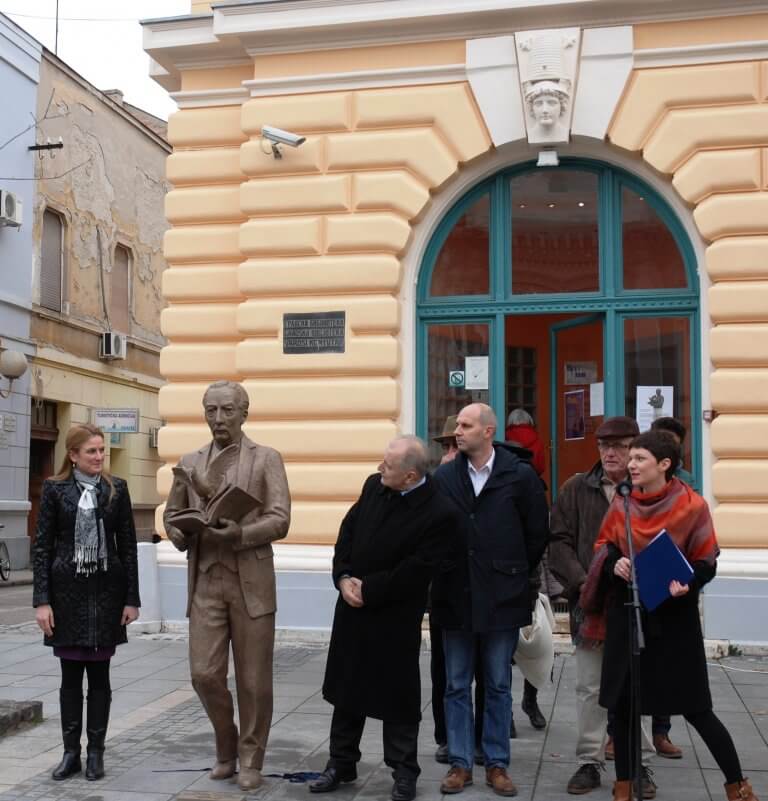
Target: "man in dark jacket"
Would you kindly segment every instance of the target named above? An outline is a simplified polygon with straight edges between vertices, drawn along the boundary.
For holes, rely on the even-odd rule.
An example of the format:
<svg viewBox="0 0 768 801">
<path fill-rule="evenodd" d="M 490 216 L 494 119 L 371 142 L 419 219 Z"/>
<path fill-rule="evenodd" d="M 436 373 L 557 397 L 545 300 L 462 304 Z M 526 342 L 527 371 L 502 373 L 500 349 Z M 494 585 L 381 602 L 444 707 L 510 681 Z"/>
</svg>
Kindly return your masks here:
<svg viewBox="0 0 768 801">
<path fill-rule="evenodd" d="M 419 658 L 422 619 L 425 611 L 428 585 L 436 572 L 447 568 L 456 557 L 458 514 L 452 503 L 440 493 L 427 473 L 429 456 L 426 445 L 416 437 L 400 437 L 389 444 L 377 474 L 367 477 L 360 497 L 343 519 L 334 553 L 333 580 L 340 594 L 335 611 L 322 696 L 334 706 L 330 735 L 330 758 L 320 778 L 309 785 L 312 793 L 335 791 L 341 782 L 354 781 L 360 755 L 359 744 L 367 716 L 383 720 L 384 762 L 393 769 L 392 801 L 409 801 L 415 797 L 416 780 L 420 772 L 417 760 L 417 741 L 421 709 Z"/>
<path fill-rule="evenodd" d="M 476 649 L 480 653 L 484 667 L 486 700 L 483 724 L 482 748 L 486 771 L 486 782 L 498 795 L 511 796 L 518 792 L 507 773 L 510 759 L 509 734 L 511 713 L 510 664 L 521 628 L 531 623 L 531 597 L 528 578 L 537 568 L 548 539 L 548 512 L 543 485 L 531 466 L 516 456 L 513 448 L 494 443 L 497 419 L 489 406 L 477 403 L 463 408 L 457 418 L 456 437 L 459 453 L 454 461 L 439 467 L 434 477 L 441 490 L 460 508 L 465 552 L 454 570 L 436 579 L 432 592 L 433 614 L 444 631 L 447 687 L 444 701 L 451 768 L 440 787 L 443 793 L 458 793 L 471 783 L 474 748 L 471 691 Z"/>
<path fill-rule="evenodd" d="M 636 421 L 629 417 L 620 416 L 605 419 L 596 432 L 600 459 L 588 473 L 576 473 L 561 487 L 552 508 L 550 523 L 552 540 L 549 549 L 549 567 L 563 586 L 569 601 L 571 634 L 574 643 L 577 674 L 577 740 L 576 751 L 579 767 L 569 780 L 567 791 L 572 794 L 584 794 L 600 786 L 600 772 L 605 756 L 605 740 L 607 712 L 598 705 L 603 650 L 602 643 L 584 642 L 580 635 L 579 626 L 582 617 L 578 604 L 580 592 L 594 555 L 594 546 L 604 516 L 620 482 L 628 479 L 629 445 L 639 431 Z M 643 798 L 653 798 L 656 786 L 645 772 L 643 782 Z M 653 752 L 648 737 L 644 736 L 644 762 Z"/>
</svg>

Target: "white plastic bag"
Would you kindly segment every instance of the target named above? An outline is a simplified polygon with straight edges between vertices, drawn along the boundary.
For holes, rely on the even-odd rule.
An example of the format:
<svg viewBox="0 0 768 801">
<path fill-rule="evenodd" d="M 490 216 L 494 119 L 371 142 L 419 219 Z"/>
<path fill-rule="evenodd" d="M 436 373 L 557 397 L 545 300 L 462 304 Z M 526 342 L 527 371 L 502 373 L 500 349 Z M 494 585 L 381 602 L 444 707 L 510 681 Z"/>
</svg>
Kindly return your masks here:
<svg viewBox="0 0 768 801">
<path fill-rule="evenodd" d="M 514 656 L 514 660 L 526 680 L 538 689 L 542 688 L 551 681 L 551 675 L 554 662 L 554 652 L 553 631 L 555 622 L 548 596 L 540 593 L 534 608 L 532 624 L 521 629 L 518 643 Z"/>
</svg>

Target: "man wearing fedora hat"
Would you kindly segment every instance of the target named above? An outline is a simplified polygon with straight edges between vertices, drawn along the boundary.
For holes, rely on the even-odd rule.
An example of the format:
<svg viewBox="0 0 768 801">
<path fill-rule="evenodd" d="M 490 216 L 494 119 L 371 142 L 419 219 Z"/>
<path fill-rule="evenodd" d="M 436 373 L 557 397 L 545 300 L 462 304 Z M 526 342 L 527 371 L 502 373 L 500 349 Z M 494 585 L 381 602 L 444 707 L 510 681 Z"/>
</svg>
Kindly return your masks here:
<svg viewBox="0 0 768 801">
<path fill-rule="evenodd" d="M 550 521 L 551 537 L 549 559 L 550 569 L 562 584 L 570 606 L 570 629 L 575 648 L 577 676 L 577 742 L 576 751 L 579 767 L 569 781 L 567 791 L 571 794 L 585 794 L 600 786 L 600 773 L 605 757 L 605 740 L 607 713 L 598 703 L 602 663 L 603 643 L 586 640 L 580 636 L 581 611 L 578 604 L 581 589 L 593 557 L 595 543 L 602 520 L 616 492 L 617 485 L 628 478 L 629 447 L 632 441 L 639 433 L 637 422 L 628 416 L 607 417 L 596 431 L 600 459 L 588 472 L 575 474 L 561 487 L 552 508 Z M 656 787 L 643 764 L 643 798 L 655 798 Z M 644 729 L 644 764 L 654 750 Z"/>
</svg>

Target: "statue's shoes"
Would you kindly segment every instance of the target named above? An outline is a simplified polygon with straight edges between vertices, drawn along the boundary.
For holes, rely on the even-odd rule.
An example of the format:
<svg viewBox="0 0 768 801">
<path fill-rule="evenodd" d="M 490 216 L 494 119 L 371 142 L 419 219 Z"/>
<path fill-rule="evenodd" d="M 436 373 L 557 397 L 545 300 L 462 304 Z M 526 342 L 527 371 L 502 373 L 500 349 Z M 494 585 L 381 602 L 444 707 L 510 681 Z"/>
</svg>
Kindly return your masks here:
<svg viewBox="0 0 768 801">
<path fill-rule="evenodd" d="M 236 769 L 236 759 L 221 761 L 217 761 L 209 773 L 209 778 L 213 780 L 222 780 L 230 778 L 235 775 Z"/>
<path fill-rule="evenodd" d="M 257 789 L 263 782 L 261 771 L 258 769 L 252 768 L 248 768 L 241 766 L 238 776 L 238 785 L 241 790 L 248 791 Z"/>
</svg>

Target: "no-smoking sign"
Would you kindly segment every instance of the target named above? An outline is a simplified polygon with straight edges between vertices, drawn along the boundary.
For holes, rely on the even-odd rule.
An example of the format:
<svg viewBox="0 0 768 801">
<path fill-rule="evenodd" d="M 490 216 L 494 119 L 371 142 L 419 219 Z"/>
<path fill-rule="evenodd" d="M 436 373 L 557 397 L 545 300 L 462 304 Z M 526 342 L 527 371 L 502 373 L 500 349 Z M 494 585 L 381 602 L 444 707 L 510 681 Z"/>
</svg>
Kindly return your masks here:
<svg viewBox="0 0 768 801">
<path fill-rule="evenodd" d="M 449 371 L 449 386 L 455 388 L 463 388 L 465 384 L 465 372 L 457 370 L 458 371 Z"/>
</svg>

